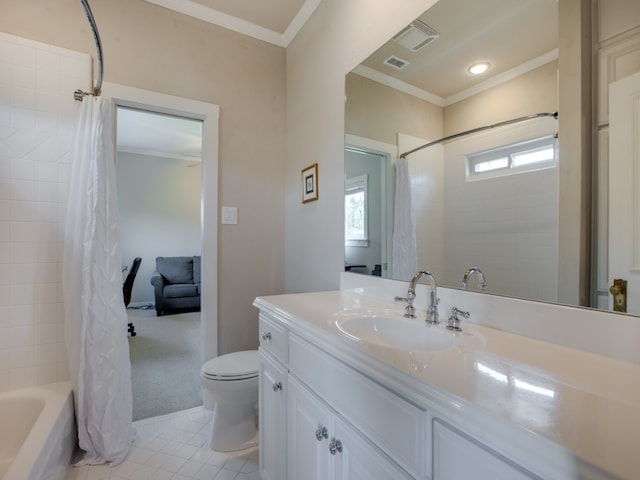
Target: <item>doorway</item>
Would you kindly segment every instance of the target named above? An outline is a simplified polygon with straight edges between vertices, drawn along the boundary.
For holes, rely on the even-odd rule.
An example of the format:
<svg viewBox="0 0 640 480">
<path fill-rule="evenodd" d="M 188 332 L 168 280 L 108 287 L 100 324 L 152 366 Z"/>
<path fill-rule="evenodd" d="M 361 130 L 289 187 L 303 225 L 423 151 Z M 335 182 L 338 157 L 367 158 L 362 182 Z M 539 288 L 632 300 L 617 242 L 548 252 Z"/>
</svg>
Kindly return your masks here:
<svg viewBox="0 0 640 480">
<path fill-rule="evenodd" d="M 105 83 L 103 87 L 103 94 L 112 98 L 115 108 L 124 108 L 201 122 L 202 142 L 200 197 L 200 212 L 199 216 L 200 236 L 194 241 L 200 245 L 201 259 L 201 320 L 197 326 L 202 353 L 198 362 L 217 356 L 217 227 L 218 193 L 217 189 L 218 179 L 218 132 L 219 106 L 183 98 L 171 96 L 120 85 Z M 149 262 L 154 269 L 155 255 Z M 146 282 L 141 278 L 137 280 L 142 285 Z M 186 165 L 186 169 L 193 168 Z M 196 374 L 200 373 L 197 367 Z"/>
<path fill-rule="evenodd" d="M 202 120 L 119 106 L 116 109 L 116 182 L 118 194 L 118 228 L 122 258 L 123 279 L 135 273 L 127 310 L 130 329 L 129 347 L 132 373 L 133 417 L 134 421 L 195 407 L 201 404 L 199 371 L 202 363 L 202 348 L 200 340 L 200 311 L 156 317 L 155 294 L 151 279 L 156 269 L 155 258 L 160 257 L 175 257 L 193 260 L 201 258 L 201 194 Z M 188 295 L 198 294 L 199 279 Z M 196 296 L 184 297 L 196 303 L 200 298 Z M 139 257 L 137 273 L 133 264 Z"/>
<path fill-rule="evenodd" d="M 394 181 L 392 161 L 398 153 L 395 146 L 347 134 L 345 146 L 345 249 L 344 254 L 346 271 L 390 278 L 391 272 L 390 264 L 392 243 Z"/>
</svg>

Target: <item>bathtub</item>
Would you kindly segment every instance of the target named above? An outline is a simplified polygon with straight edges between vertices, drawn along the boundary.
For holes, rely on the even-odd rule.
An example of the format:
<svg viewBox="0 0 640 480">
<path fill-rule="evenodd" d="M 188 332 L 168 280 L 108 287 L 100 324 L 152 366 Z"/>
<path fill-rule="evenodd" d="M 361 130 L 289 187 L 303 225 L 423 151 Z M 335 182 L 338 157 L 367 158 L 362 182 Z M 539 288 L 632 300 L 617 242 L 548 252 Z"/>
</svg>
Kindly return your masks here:
<svg viewBox="0 0 640 480">
<path fill-rule="evenodd" d="M 63 480 L 74 453 L 77 441 L 72 393 L 70 381 L 0 393 L 0 480 Z"/>
</svg>

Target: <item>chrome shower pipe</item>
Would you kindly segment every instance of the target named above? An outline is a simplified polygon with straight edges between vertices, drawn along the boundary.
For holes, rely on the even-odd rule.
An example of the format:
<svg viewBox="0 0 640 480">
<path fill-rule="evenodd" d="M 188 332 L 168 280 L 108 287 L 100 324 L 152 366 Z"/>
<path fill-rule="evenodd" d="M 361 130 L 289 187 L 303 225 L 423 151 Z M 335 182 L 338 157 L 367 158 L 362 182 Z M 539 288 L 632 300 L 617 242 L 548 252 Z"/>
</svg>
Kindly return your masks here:
<svg viewBox="0 0 640 480">
<path fill-rule="evenodd" d="M 504 126 L 529 120 L 541 117 L 553 117 L 554 119 L 558 119 L 558 112 L 544 112 L 504 121 L 494 124 L 476 128 L 448 136 L 432 142 L 423 145 L 401 154 L 399 158 L 405 158 L 409 155 L 416 152 L 429 147 L 455 139 L 461 137 L 498 127 Z"/>
<path fill-rule="evenodd" d="M 97 26 L 90 7 L 87 0 L 80 0 L 83 7 L 91 28 L 96 46 L 98 65 L 98 77 L 95 85 L 93 88 L 92 92 L 85 92 L 79 89 L 74 92 L 74 98 L 78 101 L 82 101 L 82 98 L 87 95 L 99 96 L 101 93 L 103 77 L 104 67 L 102 48 L 102 46 Z"/>
</svg>

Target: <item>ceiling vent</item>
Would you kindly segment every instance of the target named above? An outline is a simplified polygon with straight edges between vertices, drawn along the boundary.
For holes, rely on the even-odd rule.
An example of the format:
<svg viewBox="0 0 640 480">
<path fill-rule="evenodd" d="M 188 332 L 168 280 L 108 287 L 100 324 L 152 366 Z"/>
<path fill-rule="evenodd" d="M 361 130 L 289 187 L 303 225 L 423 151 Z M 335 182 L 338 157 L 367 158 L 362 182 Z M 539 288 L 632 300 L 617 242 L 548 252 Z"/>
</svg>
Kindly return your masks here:
<svg viewBox="0 0 640 480">
<path fill-rule="evenodd" d="M 431 42 L 439 38 L 440 34 L 424 23 L 419 20 L 415 20 L 393 38 L 394 41 L 408 49 L 414 52 L 419 50 Z"/>
<path fill-rule="evenodd" d="M 406 67 L 410 62 L 407 61 L 393 55 L 392 55 L 383 62 L 384 64 L 392 67 L 396 69 L 400 70 Z"/>
</svg>

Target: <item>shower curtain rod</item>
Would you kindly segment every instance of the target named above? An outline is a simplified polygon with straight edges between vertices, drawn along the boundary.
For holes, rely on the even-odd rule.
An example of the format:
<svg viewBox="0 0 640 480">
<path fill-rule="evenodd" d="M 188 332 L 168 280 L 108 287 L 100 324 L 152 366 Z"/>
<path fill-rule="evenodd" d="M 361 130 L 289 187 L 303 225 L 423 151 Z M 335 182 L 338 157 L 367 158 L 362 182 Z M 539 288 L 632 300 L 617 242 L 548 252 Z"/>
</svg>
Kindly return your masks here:
<svg viewBox="0 0 640 480">
<path fill-rule="evenodd" d="M 448 136 L 432 142 L 423 145 L 401 154 L 399 158 L 405 158 L 409 155 L 416 152 L 429 147 L 451 140 L 490 129 L 503 126 L 521 122 L 541 117 L 553 117 L 554 119 L 558 119 L 558 112 L 545 112 L 517 118 L 469 130 Z"/>
<path fill-rule="evenodd" d="M 77 101 L 82 101 L 84 96 L 90 95 L 97 96 L 101 94 L 102 83 L 104 66 L 103 61 L 102 47 L 98 29 L 91 10 L 87 0 L 80 0 L 83 7 L 91 28 L 96 46 L 98 62 L 98 78 L 96 84 L 93 88 L 92 92 L 86 92 L 80 89 L 79 89 L 74 92 L 74 99 Z"/>
</svg>

